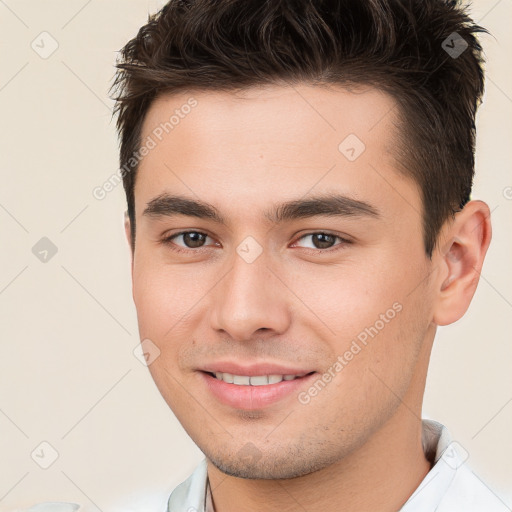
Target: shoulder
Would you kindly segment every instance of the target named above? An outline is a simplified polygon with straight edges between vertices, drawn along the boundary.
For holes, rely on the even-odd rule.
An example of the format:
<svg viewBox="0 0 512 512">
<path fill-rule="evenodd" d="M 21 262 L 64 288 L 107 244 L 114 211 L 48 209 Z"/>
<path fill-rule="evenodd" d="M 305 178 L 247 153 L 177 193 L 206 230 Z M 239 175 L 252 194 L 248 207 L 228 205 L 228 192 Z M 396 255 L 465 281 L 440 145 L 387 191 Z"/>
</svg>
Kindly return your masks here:
<svg viewBox="0 0 512 512">
<path fill-rule="evenodd" d="M 434 464 L 419 486 L 402 508 L 401 512 L 421 512 L 435 510 L 439 512 L 507 512 L 511 511 L 496 491 L 475 474 L 467 463 L 467 453 L 457 441 L 453 441 L 447 429 L 442 424 L 429 420 L 423 420 L 423 443 L 425 455 Z"/>
<path fill-rule="evenodd" d="M 441 503 L 438 512 L 452 512 L 458 510 L 466 512 L 509 512 L 510 508 L 504 503 L 497 493 L 478 476 L 465 464 L 458 468 L 452 482 Z"/>
</svg>

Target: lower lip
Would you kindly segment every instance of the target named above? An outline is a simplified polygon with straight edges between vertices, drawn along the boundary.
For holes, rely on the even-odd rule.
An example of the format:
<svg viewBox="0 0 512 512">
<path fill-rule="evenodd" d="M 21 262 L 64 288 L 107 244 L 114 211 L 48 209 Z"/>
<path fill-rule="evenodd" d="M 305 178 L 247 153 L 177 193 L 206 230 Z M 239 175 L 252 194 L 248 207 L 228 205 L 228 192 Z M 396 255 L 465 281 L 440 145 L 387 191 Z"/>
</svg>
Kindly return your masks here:
<svg viewBox="0 0 512 512">
<path fill-rule="evenodd" d="M 210 391 L 221 403 L 238 409 L 251 410 L 261 409 L 271 405 L 292 394 L 298 394 L 301 388 L 308 386 L 311 380 L 315 377 L 315 373 L 303 377 L 288 381 L 284 380 L 278 383 L 259 386 L 242 385 L 230 384 L 216 378 L 205 372 L 200 373 Z"/>
</svg>

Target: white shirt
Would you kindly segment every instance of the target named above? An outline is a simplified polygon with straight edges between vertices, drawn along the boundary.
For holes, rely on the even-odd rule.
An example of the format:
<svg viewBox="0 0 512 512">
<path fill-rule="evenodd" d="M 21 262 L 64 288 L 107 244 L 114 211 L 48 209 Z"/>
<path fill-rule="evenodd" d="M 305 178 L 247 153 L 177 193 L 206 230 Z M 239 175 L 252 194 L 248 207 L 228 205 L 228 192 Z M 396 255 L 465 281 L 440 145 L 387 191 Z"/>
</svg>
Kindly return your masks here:
<svg viewBox="0 0 512 512">
<path fill-rule="evenodd" d="M 429 420 L 423 420 L 423 448 L 428 460 L 433 460 L 435 464 L 399 512 L 511 512 L 504 502 L 465 464 L 465 453 L 463 448 L 451 439 L 447 429 L 439 423 Z M 215 512 L 211 497 L 207 472 L 206 458 L 193 471 L 190 477 L 173 490 L 169 498 L 168 492 L 144 494 L 126 504 L 105 508 L 104 512 L 163 512 L 167 502 L 166 512 Z M 24 511 L 12 510 L 11 512 L 90 512 L 77 504 L 61 502 L 48 502 L 38 504 Z"/>
<path fill-rule="evenodd" d="M 457 448 L 457 442 L 452 442 L 448 430 L 442 425 L 434 421 L 423 419 L 422 423 L 423 431 L 423 446 L 426 454 L 434 454 L 434 464 L 432 468 L 399 512 L 510 512 L 510 510 L 500 498 L 466 466 L 462 448 Z M 206 458 L 193 471 L 191 476 L 176 488 L 169 497 L 167 512 L 215 512 L 211 498 L 207 469 Z"/>
</svg>

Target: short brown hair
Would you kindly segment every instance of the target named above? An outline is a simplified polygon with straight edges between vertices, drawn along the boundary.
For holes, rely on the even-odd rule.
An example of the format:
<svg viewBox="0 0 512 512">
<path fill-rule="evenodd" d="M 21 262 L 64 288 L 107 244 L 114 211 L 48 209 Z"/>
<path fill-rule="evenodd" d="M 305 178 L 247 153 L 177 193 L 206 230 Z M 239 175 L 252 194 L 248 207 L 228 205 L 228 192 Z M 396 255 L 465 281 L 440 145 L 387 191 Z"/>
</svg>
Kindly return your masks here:
<svg viewBox="0 0 512 512">
<path fill-rule="evenodd" d="M 149 16 L 148 21 L 121 50 L 113 87 L 117 93 L 114 114 L 118 113 L 117 126 L 120 138 L 120 165 L 124 170 L 141 144 L 141 127 L 150 105 L 158 95 L 194 90 L 236 91 L 263 84 L 306 83 L 313 85 L 372 85 L 388 93 L 397 101 L 401 125 L 396 151 L 401 170 L 415 181 L 421 190 L 425 251 L 430 258 L 443 222 L 469 202 L 474 172 L 475 114 L 483 93 L 484 81 L 482 49 L 474 34 L 487 31 L 474 23 L 458 1 L 434 0 L 171 0 L 157 13 Z M 122 174 L 131 226 L 132 250 L 135 243 L 135 215 L 134 192 L 137 168 L 135 163 L 130 171 Z"/>
</svg>

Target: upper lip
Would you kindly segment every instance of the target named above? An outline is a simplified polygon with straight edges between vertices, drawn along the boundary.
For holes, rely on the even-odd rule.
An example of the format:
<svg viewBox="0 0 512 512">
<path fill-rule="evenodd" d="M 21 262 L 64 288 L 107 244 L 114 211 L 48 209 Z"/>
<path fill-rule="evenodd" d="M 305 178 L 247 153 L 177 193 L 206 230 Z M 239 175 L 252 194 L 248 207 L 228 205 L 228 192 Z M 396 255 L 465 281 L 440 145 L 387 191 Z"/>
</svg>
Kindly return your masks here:
<svg viewBox="0 0 512 512">
<path fill-rule="evenodd" d="M 301 368 L 297 366 L 287 366 L 280 364 L 273 363 L 241 364 L 227 361 L 225 362 L 216 362 L 206 365 L 200 369 L 201 371 L 215 373 L 219 372 L 224 373 L 229 373 L 234 375 L 243 376 L 281 375 L 304 375 L 312 372 L 315 370 Z"/>
</svg>

